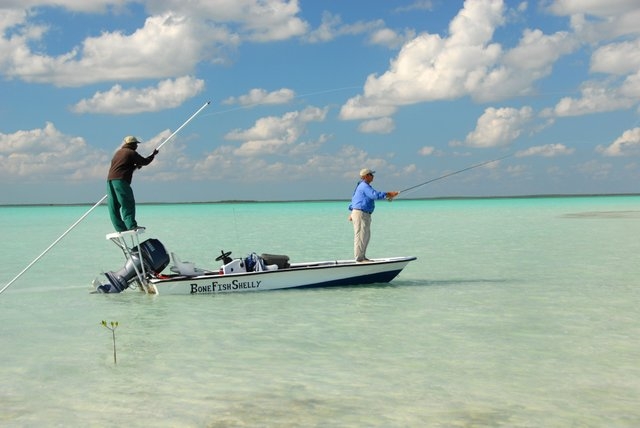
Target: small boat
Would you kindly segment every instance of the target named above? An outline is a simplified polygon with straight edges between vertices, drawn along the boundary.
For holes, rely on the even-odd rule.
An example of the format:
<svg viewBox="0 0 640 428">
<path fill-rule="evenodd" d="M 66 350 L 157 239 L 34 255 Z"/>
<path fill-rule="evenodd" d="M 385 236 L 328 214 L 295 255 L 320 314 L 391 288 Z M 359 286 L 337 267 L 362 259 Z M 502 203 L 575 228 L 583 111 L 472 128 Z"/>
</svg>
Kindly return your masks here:
<svg viewBox="0 0 640 428">
<path fill-rule="evenodd" d="M 362 262 L 351 260 L 333 260 L 309 262 L 290 262 L 288 255 L 259 254 L 253 253 L 241 258 L 231 258 L 231 252 L 222 251 L 215 260 L 220 262 L 220 268 L 213 270 L 198 268 L 192 262 L 181 261 L 175 253 L 169 254 L 161 242 L 153 238 L 140 242 L 139 235 L 145 232 L 143 228 L 135 231 L 118 232 L 109 234 L 105 237 L 112 241 L 122 250 L 126 260 L 124 265 L 120 270 L 101 273 L 92 283 L 95 293 L 119 293 L 129 289 L 138 289 L 149 294 L 180 294 L 184 295 L 273 290 L 280 289 L 362 285 L 391 282 L 415 257 L 398 257 L 378 258 Z M 172 262 L 169 274 L 161 273 Z"/>
</svg>

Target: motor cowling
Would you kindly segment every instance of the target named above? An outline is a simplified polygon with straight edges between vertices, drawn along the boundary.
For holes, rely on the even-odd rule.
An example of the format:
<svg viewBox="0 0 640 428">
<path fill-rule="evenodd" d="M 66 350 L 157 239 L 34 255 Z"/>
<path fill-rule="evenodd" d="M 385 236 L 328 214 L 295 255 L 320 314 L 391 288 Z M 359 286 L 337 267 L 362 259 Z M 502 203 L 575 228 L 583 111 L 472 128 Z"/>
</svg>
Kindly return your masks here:
<svg viewBox="0 0 640 428">
<path fill-rule="evenodd" d="M 97 279 L 93 281 L 97 292 L 106 293 L 119 293 L 125 290 L 132 282 L 138 278 L 138 274 L 142 274 L 142 263 L 144 263 L 144 269 L 147 274 L 158 274 L 167 267 L 170 262 L 170 257 L 162 243 L 158 240 L 153 238 L 142 242 L 139 247 L 132 249 L 130 257 L 126 260 L 125 264 L 120 270 L 105 272 L 103 280 Z"/>
</svg>

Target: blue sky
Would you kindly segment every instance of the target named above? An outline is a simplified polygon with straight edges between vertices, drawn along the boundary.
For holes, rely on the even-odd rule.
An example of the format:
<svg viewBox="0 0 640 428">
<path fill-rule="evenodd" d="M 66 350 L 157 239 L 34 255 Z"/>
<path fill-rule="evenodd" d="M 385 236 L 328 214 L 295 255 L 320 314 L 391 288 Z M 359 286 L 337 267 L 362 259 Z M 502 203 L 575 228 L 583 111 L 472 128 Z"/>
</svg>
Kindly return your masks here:
<svg viewBox="0 0 640 428">
<path fill-rule="evenodd" d="M 134 189 L 138 202 L 173 202 L 243 200 L 349 199 L 361 167 L 375 168 L 377 190 L 402 190 L 434 178 L 510 154 L 508 158 L 433 183 L 400 195 L 407 198 L 551 194 L 634 193 L 639 191 L 640 118 L 640 3 L 636 0 L 451 1 L 447 0 L 153 0 L 25 0 L 0 2 L 0 204 L 57 203 L 95 203 L 105 194 L 105 179 L 111 157 L 126 135 L 135 135 L 144 142 L 138 151 L 148 154 L 210 99 L 211 104 L 162 149 L 155 162 L 134 174 Z"/>
</svg>

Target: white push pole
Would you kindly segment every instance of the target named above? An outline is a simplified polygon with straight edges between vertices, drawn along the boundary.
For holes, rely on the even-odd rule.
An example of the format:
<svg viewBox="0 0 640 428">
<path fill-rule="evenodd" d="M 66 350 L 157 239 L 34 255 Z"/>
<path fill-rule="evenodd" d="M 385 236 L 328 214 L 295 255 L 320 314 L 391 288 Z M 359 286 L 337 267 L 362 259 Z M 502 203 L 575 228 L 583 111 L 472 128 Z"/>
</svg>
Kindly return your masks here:
<svg viewBox="0 0 640 428">
<path fill-rule="evenodd" d="M 2 293 L 38 261 L 73 229 L 97 207 L 107 199 L 108 195 L 105 195 L 84 214 L 60 236 L 14 278 L 9 282 L 0 290 L 0 294 Z M 212 102 L 208 101 L 190 117 L 175 131 L 156 148 L 159 149 L 170 140 L 206 107 Z"/>
</svg>

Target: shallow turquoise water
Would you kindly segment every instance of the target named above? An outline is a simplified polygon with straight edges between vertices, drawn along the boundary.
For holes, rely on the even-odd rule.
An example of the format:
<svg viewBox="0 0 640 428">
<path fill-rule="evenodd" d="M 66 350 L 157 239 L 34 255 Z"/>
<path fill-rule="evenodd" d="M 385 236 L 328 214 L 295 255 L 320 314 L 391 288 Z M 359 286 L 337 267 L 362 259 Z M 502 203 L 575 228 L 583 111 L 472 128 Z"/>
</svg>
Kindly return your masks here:
<svg viewBox="0 0 640 428">
<path fill-rule="evenodd" d="M 2 363 L 0 367 L 0 426 L 274 426 L 392 426 L 493 427 L 638 426 L 640 393 L 640 318 L 637 267 L 640 197 L 564 198 L 400 201 L 377 203 L 369 256 L 418 256 L 390 285 L 202 296 L 89 295 L 89 282 L 101 271 L 119 269 L 123 263 L 121 252 L 103 237 L 112 230 L 104 206 L 97 209 L 0 296 Z M 253 251 L 288 255 L 295 261 L 352 257 L 352 231 L 344 202 L 139 205 L 138 221 L 170 250 L 202 267 L 216 267 L 215 257 L 224 249 L 239 257 Z M 4 239 L 4 263 L 0 268 L 0 284 L 6 284 L 90 207 L 1 207 L 0 232 Z M 103 320 L 120 322 L 116 331 L 118 363 L 114 365 L 111 333 L 99 324 Z"/>
</svg>

